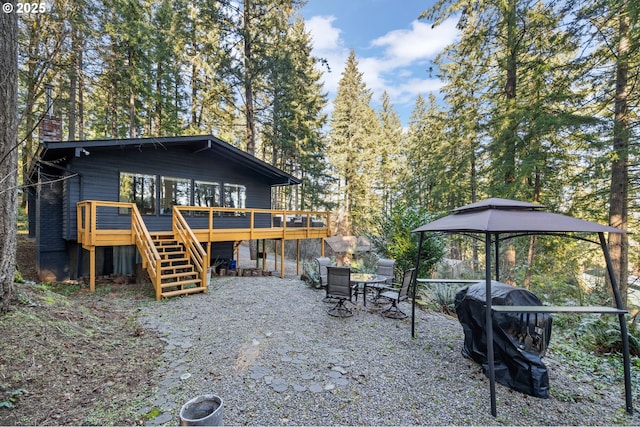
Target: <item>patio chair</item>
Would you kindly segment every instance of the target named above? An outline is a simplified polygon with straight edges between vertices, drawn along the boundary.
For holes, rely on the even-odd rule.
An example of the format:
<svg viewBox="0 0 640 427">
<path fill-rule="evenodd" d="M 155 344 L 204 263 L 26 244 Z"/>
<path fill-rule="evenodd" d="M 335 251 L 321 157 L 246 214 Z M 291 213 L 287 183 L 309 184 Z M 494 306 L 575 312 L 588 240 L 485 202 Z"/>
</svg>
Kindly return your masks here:
<svg viewBox="0 0 640 427">
<path fill-rule="evenodd" d="M 387 277 L 386 281 L 379 283 L 369 284 L 368 288 L 372 290 L 375 294 L 371 300 L 375 303 L 379 303 L 379 300 L 381 292 L 388 289 L 393 286 L 395 276 L 394 272 L 394 268 L 396 261 L 395 259 L 381 258 L 378 261 L 376 274 L 378 275 Z"/>
<path fill-rule="evenodd" d="M 398 319 L 403 319 L 407 317 L 407 314 L 401 311 L 397 304 L 409 298 L 409 291 L 414 280 L 416 268 L 411 268 L 404 272 L 402 283 L 397 287 L 399 288 L 384 290 L 380 293 L 380 298 L 388 299 L 391 303 L 391 306 L 385 310 L 381 312 L 381 316 Z"/>
<path fill-rule="evenodd" d="M 331 259 L 327 257 L 319 257 L 315 259 L 315 260 L 318 266 L 318 267 L 320 282 L 321 287 L 325 287 L 327 282 L 327 267 L 332 265 L 331 264 Z"/>
<path fill-rule="evenodd" d="M 388 285 L 392 285 L 394 281 L 395 276 L 394 272 L 394 268 L 396 261 L 395 259 L 381 258 L 378 260 L 377 271 L 377 275 L 388 277 L 387 281 L 385 283 Z"/>
<path fill-rule="evenodd" d="M 352 311 L 344 305 L 346 301 L 353 302 L 353 292 L 354 290 L 350 278 L 350 268 L 346 267 L 337 267 L 327 266 L 327 286 L 326 288 L 327 298 L 334 298 L 338 300 L 336 305 L 331 308 L 327 311 L 328 314 L 335 317 L 349 317 L 353 315 Z"/>
</svg>

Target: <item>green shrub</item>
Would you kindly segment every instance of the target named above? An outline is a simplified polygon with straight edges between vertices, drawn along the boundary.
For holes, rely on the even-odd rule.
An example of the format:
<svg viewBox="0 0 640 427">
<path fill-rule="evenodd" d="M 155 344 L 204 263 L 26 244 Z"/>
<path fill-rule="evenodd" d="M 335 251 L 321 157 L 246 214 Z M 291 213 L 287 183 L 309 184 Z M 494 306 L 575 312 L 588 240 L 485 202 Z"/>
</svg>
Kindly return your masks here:
<svg viewBox="0 0 640 427">
<path fill-rule="evenodd" d="M 14 282 L 17 283 L 24 283 L 24 279 L 21 274 L 20 271 L 16 270 L 15 269 L 14 278 Z"/>
<path fill-rule="evenodd" d="M 367 252 L 369 253 L 360 254 L 356 256 L 352 260 L 350 265 L 351 269 L 355 272 L 362 273 L 376 273 L 377 269 L 378 257 L 375 253 Z"/>
<path fill-rule="evenodd" d="M 392 212 L 374 217 L 373 224 L 366 234 L 370 240 L 374 250 L 383 257 L 395 259 L 396 276 L 401 277 L 403 272 L 416 264 L 419 235 L 411 230 L 435 219 L 433 215 L 418 207 L 398 206 Z M 418 277 L 428 277 L 435 267 L 444 255 L 444 245 L 441 239 L 425 233 L 418 272 Z"/>
<path fill-rule="evenodd" d="M 427 302 L 427 303 L 433 310 L 442 312 L 451 315 L 455 314 L 455 297 L 461 287 L 443 283 L 429 285 L 418 288 L 420 294 Z"/>
<path fill-rule="evenodd" d="M 592 351 L 602 354 L 622 352 L 622 346 L 619 321 L 616 317 L 610 316 L 604 316 L 600 317 L 592 316 L 585 316 L 576 330 L 576 336 L 579 342 Z M 627 322 L 629 342 L 630 354 L 636 356 L 640 356 L 640 330 L 635 322 Z"/>
</svg>

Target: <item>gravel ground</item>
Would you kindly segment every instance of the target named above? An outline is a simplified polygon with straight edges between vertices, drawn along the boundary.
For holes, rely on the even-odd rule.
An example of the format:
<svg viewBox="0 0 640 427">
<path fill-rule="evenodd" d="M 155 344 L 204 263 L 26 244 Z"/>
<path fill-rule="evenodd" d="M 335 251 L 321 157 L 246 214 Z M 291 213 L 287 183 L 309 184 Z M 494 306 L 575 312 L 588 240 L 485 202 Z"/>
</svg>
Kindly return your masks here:
<svg viewBox="0 0 640 427">
<path fill-rule="evenodd" d="M 552 396 L 548 399 L 540 399 L 517 393 L 497 384 L 497 418 L 491 417 L 488 381 L 479 366 L 461 356 L 463 333 L 457 320 L 438 313 L 418 311 L 417 338 L 410 337 L 410 320 L 384 319 L 370 303 L 367 311 L 358 303 L 353 317 L 342 319 L 327 315 L 328 303 L 323 302 L 323 291 L 312 289 L 290 275 L 284 279 L 277 277 L 230 277 L 213 279 L 208 293 L 144 304 L 139 310 L 138 319 L 143 326 L 160 332 L 165 342 L 164 365 L 158 368 L 159 385 L 143 413 L 156 413 L 149 425 L 178 425 L 181 405 L 202 393 L 222 396 L 224 423 L 230 425 L 602 425 L 622 424 L 640 425 L 640 417 L 624 414 L 623 382 L 603 388 L 593 379 L 576 372 L 567 372 L 549 355 L 544 360 L 548 367 Z"/>
</svg>

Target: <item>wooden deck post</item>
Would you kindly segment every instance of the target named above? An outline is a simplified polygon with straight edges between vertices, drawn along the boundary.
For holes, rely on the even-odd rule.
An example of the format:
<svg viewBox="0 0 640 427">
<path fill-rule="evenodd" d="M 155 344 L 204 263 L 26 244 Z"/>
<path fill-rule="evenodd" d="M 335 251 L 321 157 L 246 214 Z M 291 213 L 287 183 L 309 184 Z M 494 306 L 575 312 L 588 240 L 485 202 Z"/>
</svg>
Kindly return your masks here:
<svg viewBox="0 0 640 427">
<path fill-rule="evenodd" d="M 297 247 L 296 249 L 297 251 L 296 260 L 296 270 L 298 277 L 300 274 L 300 239 L 296 239 Z"/>
<path fill-rule="evenodd" d="M 285 278 L 285 241 L 284 239 L 280 239 L 281 254 L 281 278 Z"/>
<path fill-rule="evenodd" d="M 96 274 L 96 261 L 95 246 L 90 246 L 89 250 L 90 254 L 90 276 L 89 280 L 90 292 L 95 292 Z"/>
</svg>

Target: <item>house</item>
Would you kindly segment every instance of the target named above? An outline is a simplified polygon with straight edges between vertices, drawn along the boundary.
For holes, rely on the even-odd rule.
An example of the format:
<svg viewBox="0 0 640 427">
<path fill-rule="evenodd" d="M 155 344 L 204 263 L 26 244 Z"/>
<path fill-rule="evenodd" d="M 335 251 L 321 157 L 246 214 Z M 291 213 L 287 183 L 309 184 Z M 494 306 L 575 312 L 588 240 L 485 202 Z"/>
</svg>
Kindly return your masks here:
<svg viewBox="0 0 640 427">
<path fill-rule="evenodd" d="M 91 290 L 95 288 L 95 275 L 131 274 L 136 264 L 141 264 L 148 272 L 158 298 L 206 290 L 207 269 L 217 260 L 232 260 L 235 246 L 242 240 L 275 239 L 283 245 L 285 240 L 329 237 L 329 213 L 271 210 L 272 187 L 300 184 L 300 180 L 211 135 L 170 137 L 74 141 L 65 142 L 53 141 L 41 142 L 30 168 L 28 176 L 29 234 L 36 239 L 36 264 L 41 280 L 59 280 L 89 276 Z M 312 218 L 304 224 L 292 224 L 282 218 Z"/>
</svg>

